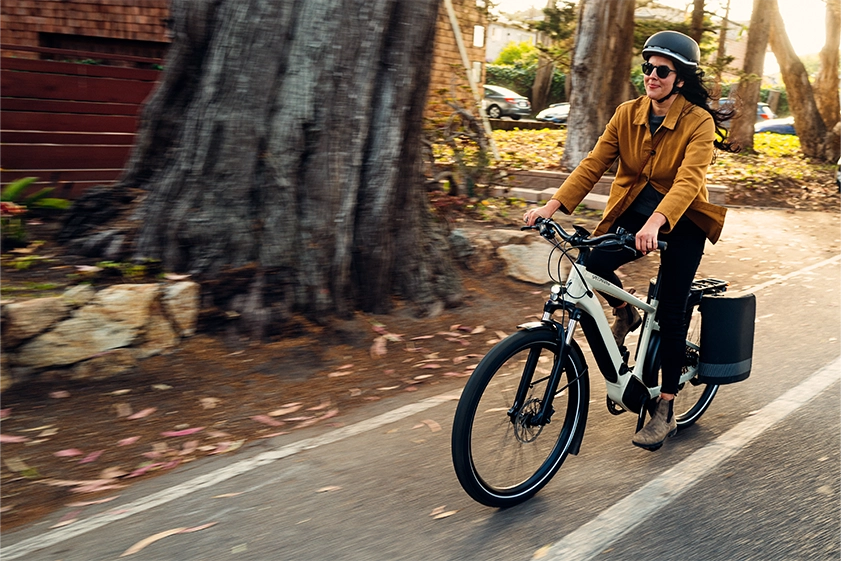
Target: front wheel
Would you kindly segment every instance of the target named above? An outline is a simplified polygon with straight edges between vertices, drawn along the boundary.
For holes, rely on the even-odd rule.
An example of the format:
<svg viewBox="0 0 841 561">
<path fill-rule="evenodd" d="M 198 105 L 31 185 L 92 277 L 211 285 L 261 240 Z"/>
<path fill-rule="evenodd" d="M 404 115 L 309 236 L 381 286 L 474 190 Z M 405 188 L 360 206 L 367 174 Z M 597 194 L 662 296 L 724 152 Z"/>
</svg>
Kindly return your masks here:
<svg viewBox="0 0 841 561">
<path fill-rule="evenodd" d="M 496 345 L 482 360 L 468 381 L 457 406 L 452 435 L 452 454 L 455 471 L 463 488 L 476 501 L 491 507 L 510 507 L 527 500 L 544 487 L 561 466 L 586 421 L 589 390 L 583 360 L 577 347 L 568 348 L 565 354 L 561 379 L 552 401 L 553 412 L 548 422 L 533 423 L 535 415 L 541 408 L 552 369 L 558 358 L 558 334 L 549 328 L 517 332 Z M 519 404 L 514 405 L 520 386 L 522 398 Z"/>
</svg>

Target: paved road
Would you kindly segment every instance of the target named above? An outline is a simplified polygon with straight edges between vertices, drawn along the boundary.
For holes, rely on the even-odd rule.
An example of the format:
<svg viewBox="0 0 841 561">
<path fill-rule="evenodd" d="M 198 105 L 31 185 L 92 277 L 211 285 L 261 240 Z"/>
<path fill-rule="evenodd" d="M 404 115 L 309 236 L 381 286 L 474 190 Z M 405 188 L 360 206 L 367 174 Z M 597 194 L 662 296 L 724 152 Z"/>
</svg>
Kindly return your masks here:
<svg viewBox="0 0 841 561">
<path fill-rule="evenodd" d="M 58 512 L 37 524 L 3 536 L 1 559 L 92 561 L 116 559 L 136 542 L 167 530 L 216 524 L 198 531 L 166 536 L 126 558 L 149 560 L 511 560 L 545 559 L 750 560 L 839 559 L 839 476 L 841 295 L 838 215 L 731 210 L 723 241 L 708 250 L 701 273 L 734 280 L 734 289 L 754 289 L 758 304 L 754 368 L 749 381 L 723 388 L 702 420 L 652 454 L 630 445 L 634 422 L 629 416 L 612 417 L 603 407 L 603 384 L 593 376 L 591 412 L 581 454 L 568 460 L 553 481 L 531 501 L 506 511 L 486 508 L 470 500 L 458 485 L 449 460 L 449 437 L 456 396 L 464 380 L 449 381 L 347 414 L 341 429 L 314 428 L 250 447 L 236 456 L 193 463 L 174 473 L 132 486 L 115 501 L 85 513 L 85 518 L 62 528 L 50 529 L 64 513 Z"/>
</svg>

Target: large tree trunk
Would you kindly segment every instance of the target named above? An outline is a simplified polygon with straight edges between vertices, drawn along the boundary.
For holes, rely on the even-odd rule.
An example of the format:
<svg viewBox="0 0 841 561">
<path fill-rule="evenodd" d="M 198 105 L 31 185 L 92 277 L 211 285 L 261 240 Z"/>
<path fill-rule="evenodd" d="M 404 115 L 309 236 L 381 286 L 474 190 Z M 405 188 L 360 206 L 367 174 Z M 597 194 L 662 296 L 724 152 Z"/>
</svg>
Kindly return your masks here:
<svg viewBox="0 0 841 561">
<path fill-rule="evenodd" d="M 826 39 L 825 44 L 820 53 L 820 68 L 813 86 L 816 102 L 821 115 L 828 129 L 832 130 L 841 118 L 841 107 L 839 103 L 839 47 L 841 43 L 841 0 L 826 0 Z"/>
<path fill-rule="evenodd" d="M 143 189 L 145 199 L 135 213 L 137 231 L 133 256 L 160 259 L 165 270 L 191 273 L 205 282 L 205 303 L 240 317 L 257 336 L 269 322 L 299 310 L 315 318 L 334 313 L 344 316 L 356 309 L 379 313 L 388 312 L 395 292 L 414 302 L 421 313 L 431 313 L 458 299 L 461 287 L 448 255 L 445 237 L 433 229 L 425 197 L 420 140 L 439 0 L 317 0 L 274 2 L 251 0 L 173 0 L 174 37 L 162 81 L 144 111 L 139 139 L 118 190 Z"/>
<path fill-rule="evenodd" d="M 779 64 L 785 85 L 789 104 L 794 118 L 796 130 L 803 152 L 807 157 L 830 162 L 837 160 L 839 149 L 839 138 L 827 126 L 819 111 L 809 77 L 803 64 L 794 51 L 785 31 L 784 23 L 778 9 L 776 0 L 772 0 L 767 7 L 773 18 L 770 42 L 772 50 Z M 836 115 L 835 123 L 839 119 Z"/>
<path fill-rule="evenodd" d="M 738 111 L 731 123 L 729 141 L 735 145 L 749 151 L 753 149 L 753 143 L 754 125 L 756 121 L 756 107 L 759 100 L 761 81 L 763 75 L 765 54 L 768 45 L 771 22 L 769 6 L 772 2 L 776 11 L 776 0 L 754 0 L 749 30 L 748 40 L 743 69 L 743 75 L 738 85 L 737 96 L 739 101 L 737 105 Z"/>
<path fill-rule="evenodd" d="M 703 26 L 704 18 L 705 0 L 694 0 L 691 21 L 691 28 L 690 35 L 697 43 L 701 44 L 704 28 Z"/>
<path fill-rule="evenodd" d="M 581 7 L 575 45 L 571 67 L 572 89 L 570 99 L 571 109 L 567 123 L 568 133 L 561 165 L 567 169 L 574 169 L 592 148 L 618 105 L 630 97 L 629 79 L 630 65 L 633 48 L 633 15 L 635 4 L 634 0 L 584 0 Z"/>
<path fill-rule="evenodd" d="M 548 102 L 551 90 L 555 67 L 554 62 L 551 57 L 541 51 L 538 58 L 538 64 L 534 82 L 532 86 L 532 111 L 536 113 L 546 108 L 549 104 Z M 539 46 L 546 48 L 551 47 L 552 42 L 548 32 L 538 32 L 537 37 Z M 546 9 L 550 9 L 554 7 L 554 0 L 548 0 Z"/>
<path fill-rule="evenodd" d="M 548 101 L 550 95 L 553 78 L 555 68 L 553 60 L 547 55 L 541 52 L 538 58 L 538 65 L 532 89 L 532 109 L 535 114 L 544 109 L 549 105 Z"/>
</svg>

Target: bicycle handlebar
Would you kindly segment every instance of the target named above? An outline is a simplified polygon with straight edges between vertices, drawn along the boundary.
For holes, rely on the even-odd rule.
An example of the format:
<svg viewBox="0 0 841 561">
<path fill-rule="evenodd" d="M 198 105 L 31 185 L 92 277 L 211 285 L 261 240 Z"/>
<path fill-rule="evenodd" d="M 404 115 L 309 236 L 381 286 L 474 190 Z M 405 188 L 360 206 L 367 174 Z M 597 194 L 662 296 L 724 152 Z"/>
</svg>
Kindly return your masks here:
<svg viewBox="0 0 841 561">
<path fill-rule="evenodd" d="M 620 245 L 636 251 L 635 235 L 619 227 L 616 233 L 608 233 L 592 238 L 587 230 L 574 224 L 575 233 L 571 234 L 565 231 L 562 226 L 550 219 L 538 217 L 533 226 L 523 226 L 520 230 L 538 230 L 541 236 L 551 241 L 556 234 L 573 247 L 607 247 Z M 657 249 L 662 251 L 667 248 L 668 243 L 658 240 Z"/>
</svg>

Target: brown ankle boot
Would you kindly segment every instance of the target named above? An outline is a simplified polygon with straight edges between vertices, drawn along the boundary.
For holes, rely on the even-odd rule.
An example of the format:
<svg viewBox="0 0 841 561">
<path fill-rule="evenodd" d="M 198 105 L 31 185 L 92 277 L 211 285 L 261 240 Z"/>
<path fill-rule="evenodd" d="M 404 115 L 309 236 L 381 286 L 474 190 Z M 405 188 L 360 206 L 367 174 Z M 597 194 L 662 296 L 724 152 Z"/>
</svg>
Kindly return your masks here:
<svg viewBox="0 0 841 561">
<path fill-rule="evenodd" d="M 658 398 L 655 411 L 651 418 L 644 428 L 637 432 L 632 441 L 634 445 L 652 451 L 659 449 L 667 437 L 672 436 L 677 432 L 677 426 L 673 411 L 674 400 L 668 401 Z"/>
<path fill-rule="evenodd" d="M 630 305 L 619 308 L 614 308 L 613 314 L 616 318 L 611 328 L 612 333 L 618 346 L 622 348 L 626 335 L 639 327 L 641 323 L 641 318 L 635 307 Z"/>
</svg>

